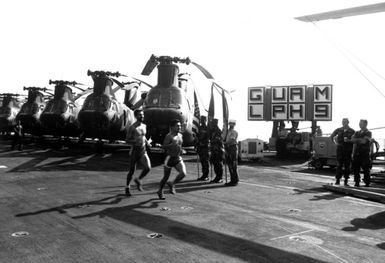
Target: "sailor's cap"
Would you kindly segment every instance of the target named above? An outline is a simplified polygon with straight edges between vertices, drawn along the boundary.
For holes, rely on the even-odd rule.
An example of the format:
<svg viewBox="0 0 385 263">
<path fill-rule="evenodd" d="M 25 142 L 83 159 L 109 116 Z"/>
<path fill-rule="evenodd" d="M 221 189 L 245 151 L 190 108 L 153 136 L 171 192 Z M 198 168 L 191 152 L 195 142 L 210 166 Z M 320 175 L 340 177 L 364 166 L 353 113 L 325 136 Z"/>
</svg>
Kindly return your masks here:
<svg viewBox="0 0 385 263">
<path fill-rule="evenodd" d="M 229 125 L 231 123 L 236 124 L 236 120 L 232 119 L 229 119 Z"/>
</svg>

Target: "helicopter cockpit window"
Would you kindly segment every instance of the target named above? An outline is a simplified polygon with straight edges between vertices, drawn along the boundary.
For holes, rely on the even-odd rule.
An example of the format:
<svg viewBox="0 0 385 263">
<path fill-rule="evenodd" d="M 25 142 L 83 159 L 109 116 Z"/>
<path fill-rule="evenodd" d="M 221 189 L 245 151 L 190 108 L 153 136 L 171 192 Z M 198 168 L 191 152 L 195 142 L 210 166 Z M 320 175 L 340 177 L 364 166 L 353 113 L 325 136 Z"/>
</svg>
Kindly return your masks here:
<svg viewBox="0 0 385 263">
<path fill-rule="evenodd" d="M 87 110 L 91 110 L 95 108 L 94 105 L 94 100 L 90 97 L 86 98 L 86 99 L 84 103 L 83 109 Z"/>
<path fill-rule="evenodd" d="M 180 107 L 182 103 L 182 95 L 180 91 L 178 90 L 171 89 L 169 99 L 170 97 L 169 103 L 169 107 L 176 108 L 180 108 Z"/>
<path fill-rule="evenodd" d="M 50 113 L 61 114 L 66 112 L 68 108 L 66 101 L 62 100 L 53 100 L 55 101 L 50 101 L 47 105 L 45 109 L 45 111 Z"/>
<path fill-rule="evenodd" d="M 20 113 L 27 113 L 31 111 L 31 103 L 26 103 L 23 105 L 22 106 L 20 110 Z"/>
<path fill-rule="evenodd" d="M 162 98 L 161 93 L 160 91 L 154 91 L 156 90 L 149 92 L 147 96 L 146 103 L 146 107 L 159 107 L 161 98 Z"/>
<path fill-rule="evenodd" d="M 40 104 L 44 102 L 44 99 L 42 95 L 40 95 L 39 97 L 38 95 L 36 102 Z"/>
<path fill-rule="evenodd" d="M 68 104 L 69 110 L 68 110 L 70 114 L 73 114 L 74 108 L 75 107 L 74 102 L 73 104 L 72 102 Z"/>
<path fill-rule="evenodd" d="M 60 87 L 62 88 L 61 93 L 62 91 L 62 95 L 61 98 L 67 101 L 72 99 L 72 90 L 69 88 L 65 86 L 64 87 Z"/>
<path fill-rule="evenodd" d="M 11 114 L 11 110 L 10 107 L 1 107 L 0 110 L 0 114 L 5 115 L 3 116 L 7 116 Z"/>
<path fill-rule="evenodd" d="M 30 111 L 32 114 L 36 114 L 39 110 L 39 105 L 37 103 L 33 103 L 32 102 Z"/>
<path fill-rule="evenodd" d="M 107 96 L 101 96 L 100 106 L 103 108 L 101 109 L 105 111 L 109 109 L 110 109 L 111 105 L 111 101 L 109 97 Z"/>
<path fill-rule="evenodd" d="M 174 108 L 178 109 L 181 107 L 182 101 L 182 97 L 181 90 L 177 88 L 173 88 L 169 89 L 164 89 L 156 91 L 150 91 L 147 97 L 145 106 L 149 108 L 150 107 L 159 107 Z"/>
<path fill-rule="evenodd" d="M 112 105 L 111 109 L 112 107 L 112 110 L 117 112 L 118 110 L 118 109 L 117 105 L 115 101 L 113 101 Z"/>
</svg>

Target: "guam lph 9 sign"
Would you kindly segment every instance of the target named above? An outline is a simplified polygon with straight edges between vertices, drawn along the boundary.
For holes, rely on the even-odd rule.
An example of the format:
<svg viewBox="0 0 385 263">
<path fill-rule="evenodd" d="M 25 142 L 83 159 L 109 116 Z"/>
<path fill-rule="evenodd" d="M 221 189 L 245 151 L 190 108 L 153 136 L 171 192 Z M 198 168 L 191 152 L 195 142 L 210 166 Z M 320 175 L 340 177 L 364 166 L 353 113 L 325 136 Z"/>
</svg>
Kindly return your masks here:
<svg viewBox="0 0 385 263">
<path fill-rule="evenodd" d="M 248 90 L 248 120 L 257 121 L 282 121 L 332 121 L 332 85 L 314 85 L 310 86 L 302 85 L 296 85 L 294 86 L 281 86 L 259 87 L 250 87 Z"/>
</svg>

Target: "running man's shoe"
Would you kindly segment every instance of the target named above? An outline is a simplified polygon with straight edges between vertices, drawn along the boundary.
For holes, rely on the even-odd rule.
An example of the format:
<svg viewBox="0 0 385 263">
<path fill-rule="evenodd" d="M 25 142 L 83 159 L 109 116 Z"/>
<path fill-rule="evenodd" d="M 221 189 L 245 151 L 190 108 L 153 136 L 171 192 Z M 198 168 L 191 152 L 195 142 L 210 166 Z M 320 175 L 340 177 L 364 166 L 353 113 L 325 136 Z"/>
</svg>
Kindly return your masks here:
<svg viewBox="0 0 385 263">
<path fill-rule="evenodd" d="M 132 194 L 131 194 L 129 186 L 128 185 L 125 189 L 125 195 L 128 196 L 132 196 Z"/>
<path fill-rule="evenodd" d="M 157 191 L 157 194 L 160 200 L 164 200 L 167 198 L 165 198 L 162 190 L 158 190 L 160 191 Z"/>
<path fill-rule="evenodd" d="M 176 194 L 175 185 L 174 185 L 170 182 L 167 183 L 170 189 L 171 194 Z"/>
<path fill-rule="evenodd" d="M 134 183 L 135 181 L 138 191 L 143 191 L 143 189 L 141 181 L 137 178 L 135 178 Z"/>
</svg>

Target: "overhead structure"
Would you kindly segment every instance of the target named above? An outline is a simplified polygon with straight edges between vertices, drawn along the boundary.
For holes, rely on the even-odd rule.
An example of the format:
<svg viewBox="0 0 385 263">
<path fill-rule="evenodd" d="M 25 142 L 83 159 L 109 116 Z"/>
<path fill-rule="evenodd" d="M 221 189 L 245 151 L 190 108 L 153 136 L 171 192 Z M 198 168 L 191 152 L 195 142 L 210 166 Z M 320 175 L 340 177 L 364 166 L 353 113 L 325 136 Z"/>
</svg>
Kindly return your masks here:
<svg viewBox="0 0 385 263">
<path fill-rule="evenodd" d="M 372 14 L 374 13 L 385 12 L 385 2 L 381 2 L 383 3 L 379 3 L 361 6 L 331 11 L 327 12 L 297 17 L 294 19 L 305 22 L 312 22 L 313 25 L 316 26 L 314 22 L 326 20 L 331 19 L 335 19 L 363 15 Z M 381 89 L 374 84 L 360 69 L 349 57 L 351 55 L 353 56 L 365 66 L 375 74 L 385 80 L 385 78 L 372 68 L 356 56 L 350 51 L 343 47 L 339 47 L 336 43 L 333 43 L 336 48 L 342 55 L 367 81 L 381 96 L 385 98 L 385 94 L 381 90 Z M 350 55 L 345 52 L 347 51 Z"/>
<path fill-rule="evenodd" d="M 370 14 L 374 13 L 385 12 L 385 2 L 380 3 L 361 6 L 343 9 L 330 11 L 321 13 L 313 14 L 294 18 L 296 19 L 305 22 L 316 22 L 324 20 L 344 18 L 345 17 L 356 16 Z"/>
</svg>

